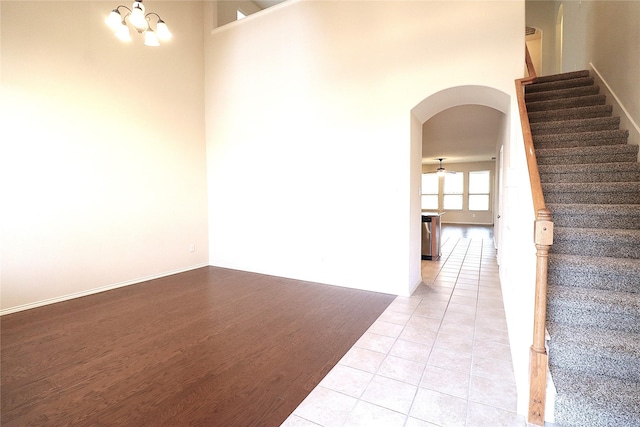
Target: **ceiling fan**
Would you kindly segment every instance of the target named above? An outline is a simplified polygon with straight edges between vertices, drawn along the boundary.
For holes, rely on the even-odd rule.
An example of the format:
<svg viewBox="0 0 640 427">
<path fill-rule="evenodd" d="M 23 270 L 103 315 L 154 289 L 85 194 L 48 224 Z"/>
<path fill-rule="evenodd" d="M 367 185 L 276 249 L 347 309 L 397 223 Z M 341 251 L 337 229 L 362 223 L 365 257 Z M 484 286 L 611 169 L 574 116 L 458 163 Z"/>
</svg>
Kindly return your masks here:
<svg viewBox="0 0 640 427">
<path fill-rule="evenodd" d="M 436 160 L 439 160 L 439 166 L 435 172 L 440 176 L 444 176 L 446 174 L 454 174 L 457 172 L 453 171 L 446 171 L 444 167 L 442 161 L 443 163 L 444 158 L 439 158 Z"/>
</svg>

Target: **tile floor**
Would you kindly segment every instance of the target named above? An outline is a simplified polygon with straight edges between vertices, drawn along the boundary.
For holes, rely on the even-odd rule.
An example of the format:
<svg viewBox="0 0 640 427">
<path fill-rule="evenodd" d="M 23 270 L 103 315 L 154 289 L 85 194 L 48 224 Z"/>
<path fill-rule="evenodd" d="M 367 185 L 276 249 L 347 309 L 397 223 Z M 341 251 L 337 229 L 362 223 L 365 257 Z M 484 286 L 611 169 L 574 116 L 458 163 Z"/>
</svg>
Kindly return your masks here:
<svg viewBox="0 0 640 427">
<path fill-rule="evenodd" d="M 525 418 L 516 414 L 516 391 L 498 273 L 492 238 L 458 237 L 448 239 L 443 243 L 441 260 L 422 262 L 423 282 L 411 297 L 398 297 L 284 423 L 283 426 L 367 426 L 401 427 L 434 426 L 526 426 Z"/>
</svg>

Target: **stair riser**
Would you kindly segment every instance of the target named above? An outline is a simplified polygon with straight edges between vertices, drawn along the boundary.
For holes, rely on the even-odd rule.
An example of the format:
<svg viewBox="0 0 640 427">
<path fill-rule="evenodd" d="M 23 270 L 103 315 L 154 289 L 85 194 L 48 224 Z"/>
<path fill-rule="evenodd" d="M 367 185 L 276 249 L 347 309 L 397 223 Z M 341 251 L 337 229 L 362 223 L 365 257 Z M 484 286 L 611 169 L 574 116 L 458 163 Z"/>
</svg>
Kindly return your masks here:
<svg viewBox="0 0 640 427">
<path fill-rule="evenodd" d="M 560 304 L 549 304 L 547 307 L 547 320 L 559 324 L 591 327 L 600 328 L 605 324 L 607 329 L 635 333 L 640 333 L 640 316 L 627 315 L 621 314 L 613 314 L 605 312 L 598 312 L 591 310 L 572 309 Z"/>
<path fill-rule="evenodd" d="M 569 427 L 574 426 L 585 427 L 616 427 L 620 426 L 629 427 L 639 427 L 640 425 L 637 419 L 637 414 L 614 412 L 603 412 L 600 407 L 593 407 L 583 400 L 574 398 L 570 395 L 564 395 L 560 394 L 556 398 L 554 411 L 555 425 Z"/>
<path fill-rule="evenodd" d="M 525 93 L 528 94 L 564 89 L 568 88 L 590 86 L 594 84 L 594 78 L 588 76 L 586 77 L 580 77 L 571 79 L 552 81 L 545 83 L 540 83 L 533 85 L 525 85 Z"/>
<path fill-rule="evenodd" d="M 537 128 L 539 129 L 532 128 L 531 130 L 534 138 L 547 135 L 560 135 L 579 131 L 586 132 L 594 132 L 606 130 L 610 131 L 614 131 L 618 129 L 620 125 L 612 124 L 610 125 L 583 125 L 579 127 L 568 127 L 570 126 L 559 128 Z"/>
<path fill-rule="evenodd" d="M 590 74 L 588 70 L 578 70 L 574 71 L 550 75 L 542 76 L 537 77 L 535 81 L 537 85 L 545 85 L 551 82 L 563 82 L 578 79 L 586 78 L 590 78 Z"/>
<path fill-rule="evenodd" d="M 573 183 L 596 182 L 635 182 L 640 181 L 640 172 L 630 171 L 628 172 L 622 172 L 608 173 L 604 172 L 590 173 L 586 172 L 580 173 L 546 174 L 542 173 L 540 174 L 541 182 L 546 183 Z"/>
<path fill-rule="evenodd" d="M 545 123 L 557 121 L 572 120 L 576 120 L 607 117 L 611 116 L 612 112 L 612 106 L 608 105 L 599 105 L 590 107 L 548 111 L 533 112 L 529 111 L 528 116 L 530 123 Z"/>
<path fill-rule="evenodd" d="M 619 193 L 601 193 L 597 192 L 597 188 L 594 188 L 594 192 L 590 193 L 580 192 L 572 193 L 558 193 L 543 191 L 546 204 L 547 203 L 554 203 L 571 204 L 576 203 L 599 204 L 640 204 L 640 193 L 636 192 Z"/>
<path fill-rule="evenodd" d="M 640 259 L 640 243 L 630 244 L 597 242 L 583 240 L 581 241 L 559 241 L 555 240 L 548 253 L 588 256 L 605 257 L 631 258 Z"/>
<path fill-rule="evenodd" d="M 551 165 L 574 164 L 602 163 L 625 162 L 635 162 L 636 160 L 637 154 L 633 153 L 622 153 L 618 154 L 588 155 L 562 156 L 537 156 L 537 161 L 538 165 Z"/>
<path fill-rule="evenodd" d="M 551 342 L 549 354 L 549 365 L 556 368 L 560 368 L 567 372 L 573 372 L 577 374 L 605 375 L 611 377 L 631 381 L 640 381 L 640 370 L 629 368 L 640 366 L 640 358 L 630 356 L 621 360 L 604 353 L 591 352 L 589 348 L 583 349 L 570 348 L 566 349 L 554 347 Z"/>
<path fill-rule="evenodd" d="M 534 145 L 540 143 L 549 143 L 567 141 L 595 140 L 628 139 L 629 132 L 625 130 L 599 130 L 594 132 L 580 132 L 566 133 L 543 135 L 533 136 Z"/>
<path fill-rule="evenodd" d="M 591 95 L 587 96 L 582 96 L 573 98 L 527 103 L 527 109 L 528 113 L 546 111 L 546 112 L 558 110 L 563 110 L 569 108 L 573 108 L 590 106 L 605 105 L 606 99 L 605 95 Z"/>
<path fill-rule="evenodd" d="M 588 132 L 606 130 L 619 130 L 620 117 L 607 117 L 606 118 L 579 120 L 581 121 L 566 121 L 539 123 L 531 124 L 531 132 L 534 137 L 544 135 L 580 132 Z"/>
<path fill-rule="evenodd" d="M 640 215 L 636 216 L 610 216 L 571 214 L 558 214 L 552 213 L 554 227 L 592 228 L 619 229 L 640 229 Z"/>
<path fill-rule="evenodd" d="M 597 95 L 599 92 L 599 86 L 588 85 L 590 86 L 579 86 L 539 92 L 527 93 L 525 95 L 525 102 L 528 104 L 533 102 L 537 102 L 564 99 L 573 97 Z"/>
<path fill-rule="evenodd" d="M 587 289 L 597 289 L 626 292 L 640 292 L 640 284 L 636 275 L 628 275 L 624 276 L 608 274 L 605 271 L 599 274 L 587 273 L 561 267 L 557 267 L 552 269 L 550 268 L 548 274 L 548 284 L 551 286 L 577 286 Z"/>
<path fill-rule="evenodd" d="M 623 145 L 627 144 L 627 137 L 623 138 L 597 139 L 572 140 L 544 142 L 534 141 L 534 147 L 538 149 L 571 148 L 605 146 L 614 145 Z"/>
</svg>

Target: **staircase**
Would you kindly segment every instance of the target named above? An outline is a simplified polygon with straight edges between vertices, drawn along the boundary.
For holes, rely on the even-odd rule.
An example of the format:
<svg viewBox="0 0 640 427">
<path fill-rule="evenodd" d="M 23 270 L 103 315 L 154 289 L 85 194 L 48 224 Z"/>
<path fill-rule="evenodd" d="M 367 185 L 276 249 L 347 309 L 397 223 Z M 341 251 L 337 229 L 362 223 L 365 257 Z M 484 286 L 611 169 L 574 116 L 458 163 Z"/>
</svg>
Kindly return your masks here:
<svg viewBox="0 0 640 427">
<path fill-rule="evenodd" d="M 526 86 L 525 98 L 546 205 L 551 210 L 554 223 L 554 243 L 550 248 L 548 277 L 547 326 L 549 334 L 549 366 L 557 392 L 555 404 L 555 423 L 564 426 L 640 426 L 640 165 L 637 161 L 638 146 L 627 144 L 628 131 L 619 130 L 619 117 L 612 117 L 612 107 L 606 104 L 588 70 L 538 78 L 535 83 Z"/>
</svg>

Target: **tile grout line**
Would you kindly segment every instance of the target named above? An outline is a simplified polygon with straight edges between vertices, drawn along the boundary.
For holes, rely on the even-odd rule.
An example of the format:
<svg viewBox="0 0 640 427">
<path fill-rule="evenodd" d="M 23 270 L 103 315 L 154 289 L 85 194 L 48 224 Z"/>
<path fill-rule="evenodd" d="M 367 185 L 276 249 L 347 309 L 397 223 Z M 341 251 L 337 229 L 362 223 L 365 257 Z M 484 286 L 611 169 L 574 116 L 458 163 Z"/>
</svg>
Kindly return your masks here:
<svg viewBox="0 0 640 427">
<path fill-rule="evenodd" d="M 459 281 L 465 280 L 464 273 L 468 275 L 473 270 L 475 284 L 475 301 L 468 307 L 473 307 L 473 329 L 471 335 L 471 354 L 469 370 L 467 376 L 468 383 L 466 392 L 464 420 L 463 424 L 468 426 L 470 414 L 470 403 L 492 408 L 500 408 L 488 403 L 471 401 L 471 380 L 473 376 L 474 361 L 477 357 L 474 352 L 476 339 L 478 332 L 478 325 L 482 276 L 486 272 L 491 276 L 495 275 L 494 269 L 489 267 L 490 258 L 486 255 L 490 250 L 489 246 L 491 242 L 481 238 L 478 244 L 474 239 L 460 238 L 450 247 L 443 254 L 444 261 L 440 260 L 434 266 L 437 272 L 434 277 L 430 274 L 426 283 L 424 279 L 424 268 L 422 269 L 423 279 L 421 285 L 448 290 L 441 296 L 448 295 L 444 309 L 439 319 L 435 333 L 435 337 L 429 348 L 427 356 L 423 363 L 409 357 L 391 355 L 392 350 L 399 341 L 405 341 L 416 344 L 420 341 L 413 341 L 402 338 L 403 333 L 407 330 L 410 320 L 416 317 L 434 319 L 434 318 L 417 314 L 418 307 L 425 301 L 438 301 L 438 297 L 431 300 L 427 294 L 406 297 L 410 301 L 415 298 L 414 302 L 404 305 L 399 304 L 396 309 L 387 308 L 380 316 L 391 313 L 408 316 L 397 319 L 403 323 L 398 323 L 378 318 L 374 324 L 378 321 L 395 325 L 401 325 L 400 330 L 392 336 L 371 332 L 369 328 L 365 333 L 393 338 L 393 343 L 389 346 L 384 345 L 385 353 L 364 346 L 357 347 L 357 341 L 351 349 L 358 348 L 380 354 L 384 356 L 381 362 L 376 366 L 374 371 L 366 370 L 352 366 L 341 364 L 342 359 L 336 364 L 371 375 L 357 397 L 330 388 L 326 389 L 340 394 L 355 400 L 348 413 L 352 413 L 360 402 L 403 416 L 405 426 L 414 418 L 421 421 L 429 422 L 425 419 L 410 416 L 414 409 L 423 379 L 429 366 L 429 361 L 436 347 L 436 343 L 443 334 L 448 335 L 442 330 L 446 316 L 457 311 L 450 311 L 453 297 L 457 290 L 466 291 L 470 290 L 457 287 L 467 283 Z M 405 413 L 384 405 L 379 402 L 373 403 L 362 399 L 370 385 L 377 377 L 413 386 L 413 381 L 408 381 L 384 374 L 381 371 L 384 365 L 392 356 L 398 359 L 423 364 L 411 401 Z M 447 286 L 449 277 L 440 275 L 452 266 L 456 269 L 455 280 L 452 287 Z M 460 399 L 458 395 L 425 387 L 424 389 Z M 445 351 L 457 353 L 465 351 L 455 350 L 445 345 L 445 347 L 438 347 Z M 341 422 L 343 426 L 349 422 L 349 415 Z M 494 281 L 495 277 L 487 277 L 485 281 Z M 314 421 L 301 417 L 306 420 L 316 425 Z M 451 370 L 447 367 L 441 367 L 442 370 Z M 456 296 L 467 298 L 464 294 Z M 399 299 L 395 298 L 392 305 Z M 485 298 L 489 301 L 494 298 Z M 454 326 L 457 321 L 451 322 Z M 466 304 L 459 302 L 461 306 Z M 421 329 L 418 325 L 414 327 Z"/>
</svg>

